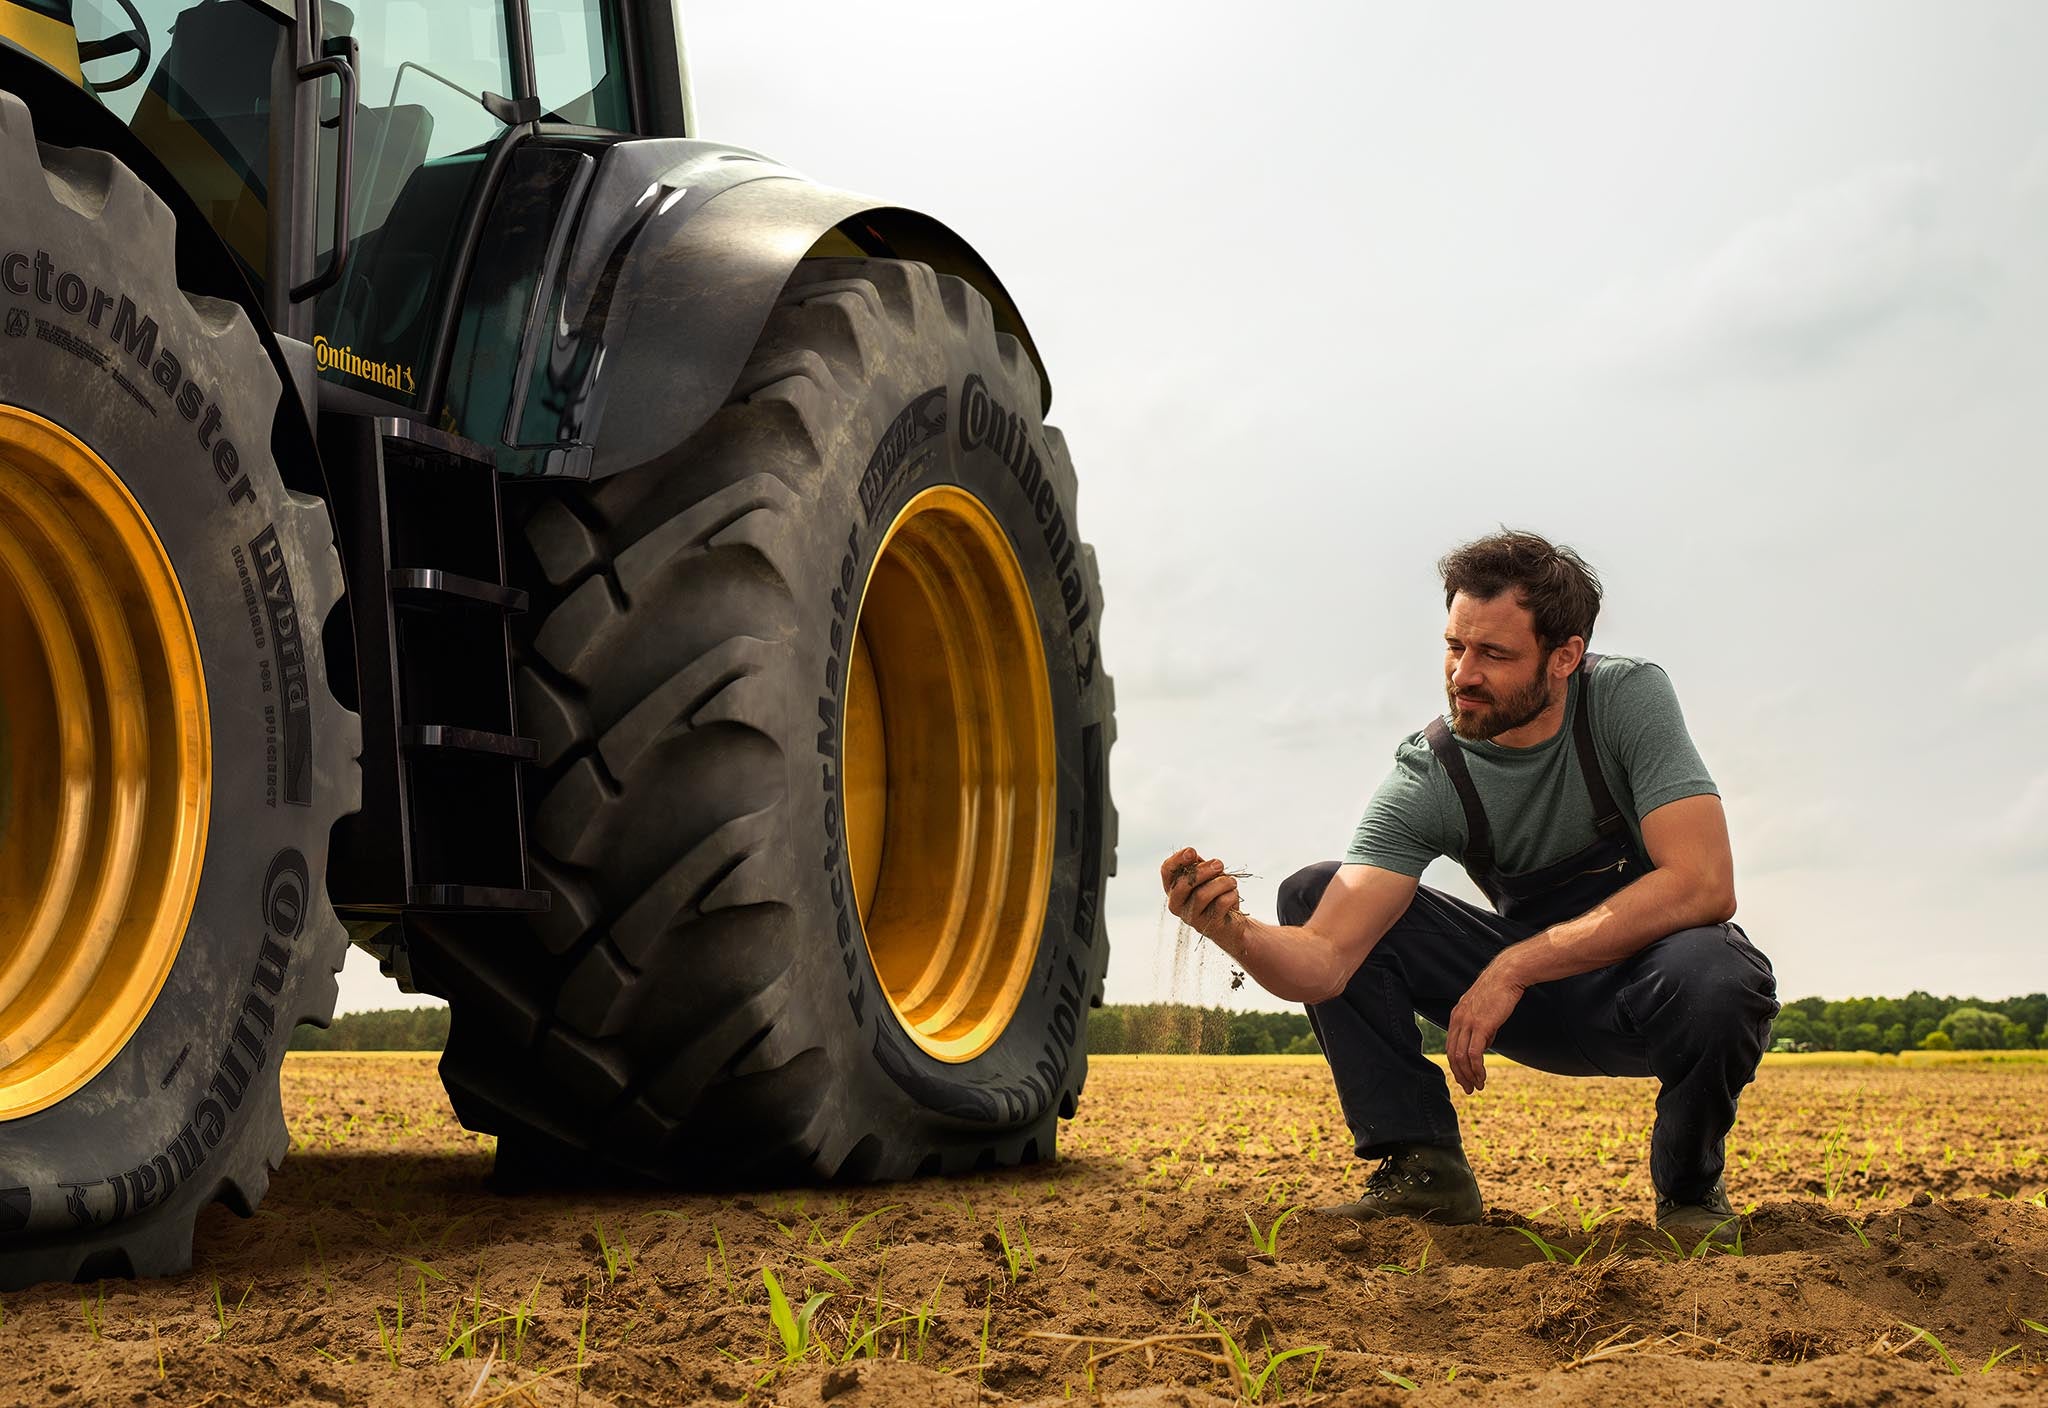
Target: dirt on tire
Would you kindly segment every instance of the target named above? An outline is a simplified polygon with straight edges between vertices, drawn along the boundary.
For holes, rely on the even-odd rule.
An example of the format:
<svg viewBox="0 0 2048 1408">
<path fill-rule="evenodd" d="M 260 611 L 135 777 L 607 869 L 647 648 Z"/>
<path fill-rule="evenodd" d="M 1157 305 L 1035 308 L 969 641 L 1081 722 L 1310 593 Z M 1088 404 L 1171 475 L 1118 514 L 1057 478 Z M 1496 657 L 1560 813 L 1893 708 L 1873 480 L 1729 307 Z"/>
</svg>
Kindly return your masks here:
<svg viewBox="0 0 2048 1408">
<path fill-rule="evenodd" d="M 1305 1209 L 1354 1197 L 1369 1167 L 1354 1158 L 1324 1066 L 1314 1058 L 1103 1058 L 1056 1160 L 1030 1168 L 903 1184 L 686 1196 L 655 1188 L 500 1196 L 488 1180 L 493 1142 L 456 1124 L 428 1056 L 293 1055 L 283 1077 L 295 1148 L 255 1220 L 203 1214 L 194 1271 L 172 1280 L 39 1287 L 0 1298 L 0 1401 L 166 1403 L 841 1403 L 857 1408 L 1101 1399 L 1131 1406 L 1296 1401 L 2038 1404 L 2048 1388 L 2048 1062 L 1765 1066 L 1730 1141 L 1729 1188 L 1744 1217 L 1739 1245 L 1675 1248 L 1650 1225 L 1646 1157 L 1652 1082 L 1568 1080 L 1505 1065 L 1459 1110 L 1490 1211 L 1475 1227 L 1329 1221 Z M 768 1276 L 790 1309 L 778 1330 Z"/>
</svg>

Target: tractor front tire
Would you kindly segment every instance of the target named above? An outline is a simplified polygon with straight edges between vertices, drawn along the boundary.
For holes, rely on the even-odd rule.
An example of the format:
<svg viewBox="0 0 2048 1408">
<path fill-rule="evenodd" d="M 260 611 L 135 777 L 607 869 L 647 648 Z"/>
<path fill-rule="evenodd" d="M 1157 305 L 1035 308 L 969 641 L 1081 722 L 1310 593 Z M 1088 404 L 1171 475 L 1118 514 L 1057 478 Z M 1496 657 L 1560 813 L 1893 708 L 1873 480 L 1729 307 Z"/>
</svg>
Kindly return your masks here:
<svg viewBox="0 0 2048 1408">
<path fill-rule="evenodd" d="M 358 723 L 329 693 L 319 630 L 342 586 L 325 507 L 284 487 L 272 449 L 281 385 L 258 332 L 238 305 L 180 291 L 173 214 L 137 175 L 103 151 L 38 146 L 25 103 L 0 92 L 0 629 L 0 1284 L 176 1272 L 191 1265 L 194 1217 L 216 1199 L 249 1214 L 288 1147 L 277 1078 L 293 1026 L 330 1017 L 347 936 L 325 897 L 329 829 L 357 800 Z"/>
<path fill-rule="evenodd" d="M 528 828 L 534 869 L 554 905 L 521 933 L 482 919 L 408 923 L 414 979 L 454 1007 L 443 1078 L 465 1124 L 500 1134 L 499 1170 L 513 1181 L 621 1172 L 688 1183 L 897 1178 L 1047 1158 L 1085 1080 L 1086 1012 L 1099 1001 L 1108 951 L 1101 894 L 1114 865 L 1116 820 L 1106 784 L 1114 700 L 1096 648 L 1101 601 L 1093 554 L 1077 536 L 1074 474 L 1061 435 L 1041 425 L 1037 372 L 969 285 L 914 263 L 839 258 L 805 262 L 782 294 L 734 396 L 703 430 L 662 459 L 584 487 L 532 489 L 521 531 L 534 603 L 519 669 L 521 728 L 541 740 Z"/>
</svg>

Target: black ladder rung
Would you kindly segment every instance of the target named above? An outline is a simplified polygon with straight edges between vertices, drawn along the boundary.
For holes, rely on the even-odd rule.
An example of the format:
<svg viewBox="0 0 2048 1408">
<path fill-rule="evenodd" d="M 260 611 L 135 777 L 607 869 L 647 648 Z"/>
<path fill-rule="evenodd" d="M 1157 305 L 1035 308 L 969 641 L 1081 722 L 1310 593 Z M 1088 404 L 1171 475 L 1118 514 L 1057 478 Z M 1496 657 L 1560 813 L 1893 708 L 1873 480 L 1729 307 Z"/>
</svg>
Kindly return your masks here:
<svg viewBox="0 0 2048 1408">
<path fill-rule="evenodd" d="M 495 469 L 497 460 L 492 449 L 480 443 L 409 418 L 379 417 L 374 420 L 375 431 L 383 438 L 387 454 L 405 458 L 452 461 Z"/>
<path fill-rule="evenodd" d="M 550 892 L 516 888 L 454 884 L 416 884 L 408 887 L 408 905 L 412 907 L 451 910 L 489 910 L 540 913 L 550 908 Z"/>
<path fill-rule="evenodd" d="M 404 725 L 399 729 L 401 746 L 409 750 L 448 750 L 499 756 L 522 761 L 537 759 L 538 743 L 533 739 L 452 725 Z"/>
<path fill-rule="evenodd" d="M 529 595 L 524 591 L 441 569 L 419 568 L 392 569 L 387 575 L 392 592 L 431 601 L 450 597 L 492 606 L 509 613 L 521 613 L 527 609 Z"/>
</svg>

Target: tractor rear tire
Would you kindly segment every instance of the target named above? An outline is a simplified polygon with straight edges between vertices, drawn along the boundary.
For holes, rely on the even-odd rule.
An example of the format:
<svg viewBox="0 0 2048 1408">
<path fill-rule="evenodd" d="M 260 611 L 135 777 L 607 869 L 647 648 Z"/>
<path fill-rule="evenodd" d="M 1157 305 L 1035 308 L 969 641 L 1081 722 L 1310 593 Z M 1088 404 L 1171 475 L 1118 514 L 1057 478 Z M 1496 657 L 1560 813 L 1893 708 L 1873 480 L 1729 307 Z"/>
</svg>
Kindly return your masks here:
<svg viewBox="0 0 2048 1408">
<path fill-rule="evenodd" d="M 358 722 L 329 693 L 319 630 L 343 582 L 324 505 L 284 488 L 272 446 L 281 386 L 261 336 L 239 305 L 180 291 L 174 215 L 140 178 L 106 152 L 38 146 L 26 104 L 0 92 L 0 629 L 0 1289 L 43 1281 L 177 1272 L 191 1265 L 194 1218 L 216 1199 L 249 1214 L 289 1146 L 277 1081 L 294 1025 L 330 1017 L 347 936 L 325 897 L 329 829 L 357 801 Z"/>
<path fill-rule="evenodd" d="M 915 263 L 840 258 L 805 262 L 783 292 L 733 397 L 705 428 L 661 460 L 586 486 L 533 488 L 520 532 L 533 601 L 518 669 L 521 728 L 541 741 L 528 818 L 531 860 L 553 908 L 519 927 L 475 918 L 407 922 L 413 980 L 453 1006 L 443 1077 L 463 1123 L 498 1135 L 501 1181 L 578 1180 L 615 1174 L 691 1183 L 897 1178 L 1050 1158 L 1058 1119 L 1073 1115 L 1085 1076 L 1086 1010 L 1100 1003 L 1107 950 L 1101 891 L 1114 866 L 1116 820 L 1106 784 L 1114 698 L 1095 646 L 1101 601 L 1093 554 L 1075 532 L 1075 478 L 1061 435 L 1041 425 L 1038 374 L 970 286 Z"/>
</svg>

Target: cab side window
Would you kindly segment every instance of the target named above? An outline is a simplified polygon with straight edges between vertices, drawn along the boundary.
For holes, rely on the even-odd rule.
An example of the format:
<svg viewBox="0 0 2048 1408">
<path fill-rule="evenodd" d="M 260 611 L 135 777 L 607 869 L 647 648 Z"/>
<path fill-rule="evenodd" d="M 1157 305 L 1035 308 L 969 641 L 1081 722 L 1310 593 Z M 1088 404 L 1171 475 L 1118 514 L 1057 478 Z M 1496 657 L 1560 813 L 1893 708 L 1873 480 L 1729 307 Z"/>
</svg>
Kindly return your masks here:
<svg viewBox="0 0 2048 1408">
<path fill-rule="evenodd" d="M 548 120 L 617 131 L 632 131 L 630 92 L 617 0 L 529 0 L 538 97 Z"/>
</svg>

